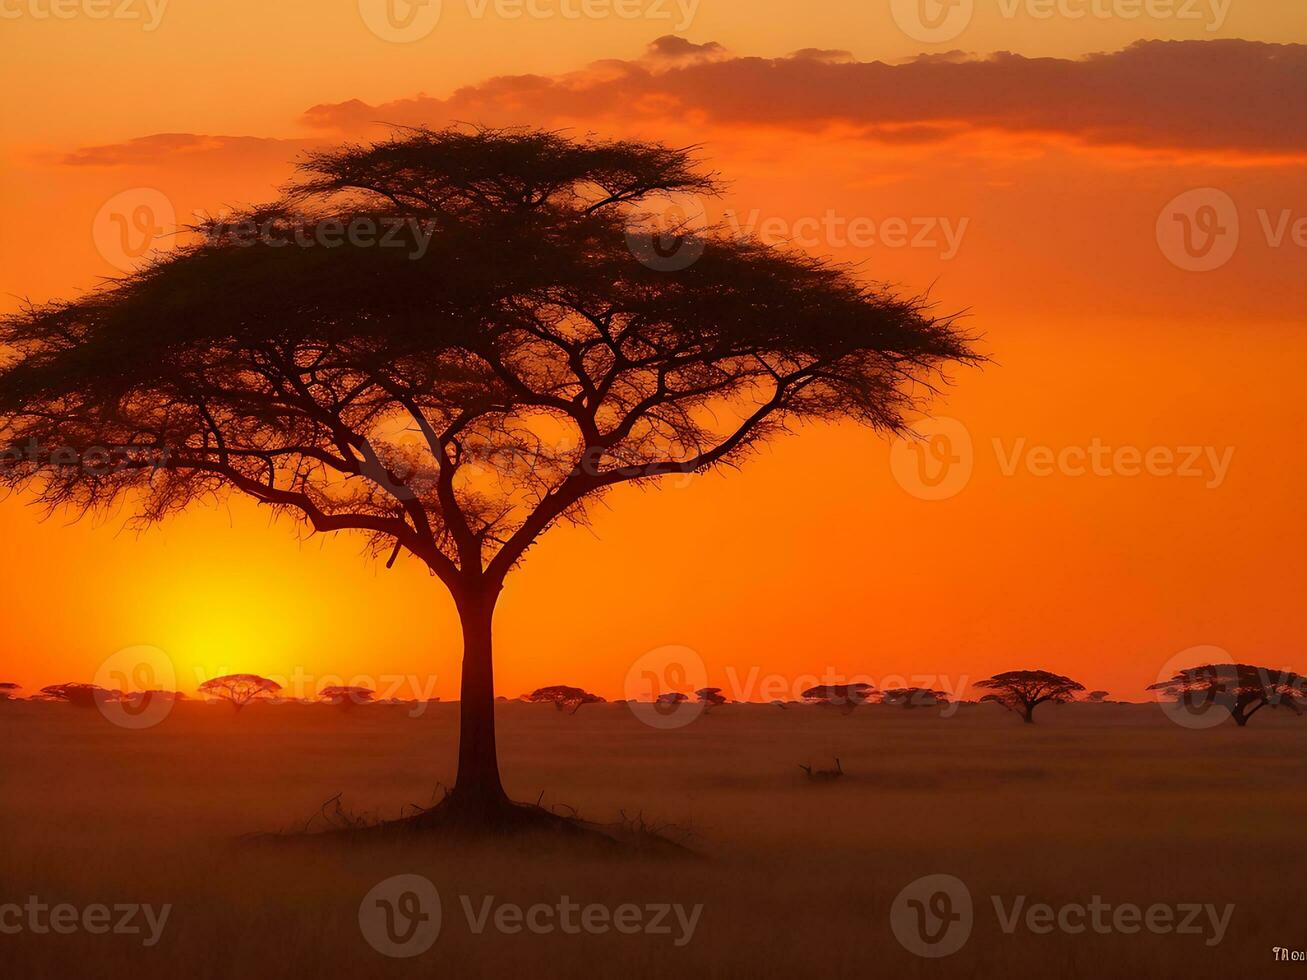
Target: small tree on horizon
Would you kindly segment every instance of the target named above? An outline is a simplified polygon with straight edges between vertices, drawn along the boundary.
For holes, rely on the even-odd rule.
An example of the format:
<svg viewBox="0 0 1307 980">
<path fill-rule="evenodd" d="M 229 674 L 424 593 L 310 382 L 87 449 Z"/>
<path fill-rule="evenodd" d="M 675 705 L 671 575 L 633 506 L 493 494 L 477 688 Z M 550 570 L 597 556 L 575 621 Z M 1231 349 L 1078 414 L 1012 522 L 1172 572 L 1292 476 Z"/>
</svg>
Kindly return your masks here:
<svg viewBox="0 0 1307 980">
<path fill-rule="evenodd" d="M 803 691 L 800 696 L 804 701 L 823 707 L 832 707 L 839 708 L 843 714 L 849 714 L 858 706 L 870 703 L 874 693 L 874 685 L 859 682 L 845 685 L 818 685 Z"/>
<path fill-rule="evenodd" d="M 935 707 L 949 703 L 947 692 L 917 687 L 887 689 L 881 692 L 881 704 L 900 706 L 905 708 L 930 707 Z"/>
<path fill-rule="evenodd" d="M 115 698 L 117 693 L 94 684 L 79 682 L 67 682 L 43 687 L 40 692 L 44 700 L 60 701 L 80 707 L 93 707 Z"/>
<path fill-rule="evenodd" d="M 1285 705 L 1296 714 L 1303 714 L 1303 703 L 1307 703 L 1307 679 L 1293 671 L 1243 664 L 1206 664 L 1179 670 L 1173 678 L 1150 685 L 1147 689 L 1171 696 L 1190 707 L 1199 710 L 1222 707 L 1228 711 L 1238 727 L 1244 727 L 1255 713 L 1267 705 L 1273 708 Z"/>
<path fill-rule="evenodd" d="M 219 676 L 206 681 L 197 688 L 198 692 L 212 699 L 229 702 L 238 711 L 256 699 L 267 697 L 282 689 L 279 683 L 255 674 L 243 673 Z"/>
<path fill-rule="evenodd" d="M 128 497 L 147 524 L 228 493 L 244 494 L 316 532 L 356 531 L 388 564 L 407 553 L 443 583 L 455 605 L 463 634 L 458 763 L 450 798 L 422 819 L 507 829 L 544 818 L 509 801 L 499 776 L 491 623 L 507 578 L 544 532 L 559 524 L 585 524 L 591 506 L 619 486 L 737 467 L 766 442 L 806 423 L 853 422 L 879 434 L 901 434 L 947 381 L 945 370 L 982 361 L 952 315 L 935 315 L 929 303 L 859 279 L 847 267 L 713 230 L 673 238 L 649 228 L 647 211 L 670 194 L 716 194 L 719 181 L 698 168 L 691 150 L 631 141 L 580 141 L 542 130 L 411 130 L 379 143 L 312 152 L 278 202 L 201 225 L 202 240 L 75 301 L 46 303 L 0 321 L 0 448 L 14 447 L 18 462 L 0 471 L 0 483 L 30 489 L 45 506 L 104 512 Z M 342 229 L 372 229 L 370 244 L 344 243 Z M 329 234 L 334 247 L 298 247 Z"/>
<path fill-rule="evenodd" d="M 14 692 L 21 689 L 22 685 L 12 682 L 0 682 L 0 701 L 14 700 Z"/>
<path fill-rule="evenodd" d="M 323 688 L 318 695 L 320 701 L 347 709 L 360 705 L 373 703 L 376 692 L 372 689 L 362 686 L 342 685 L 334 685 Z"/>
<path fill-rule="evenodd" d="M 1110 692 L 1103 690 L 1095 690 L 1087 693 L 1084 700 L 1089 703 L 1103 703 L 1107 698 Z"/>
<path fill-rule="evenodd" d="M 699 701 L 705 705 L 705 714 L 714 707 L 727 703 L 727 699 L 721 694 L 721 688 L 717 687 L 705 687 L 694 692 Z"/>
<path fill-rule="evenodd" d="M 531 703 L 552 703 L 560 711 L 564 711 L 569 714 L 575 714 L 582 705 L 590 703 L 603 703 L 606 699 L 578 687 L 563 685 L 554 685 L 537 689 L 527 695 L 523 695 L 521 700 Z"/>
<path fill-rule="evenodd" d="M 1020 715 L 1025 723 L 1033 723 L 1033 713 L 1035 708 L 1044 703 L 1066 703 L 1074 699 L 1076 693 L 1084 690 L 1083 685 L 1065 676 L 1042 670 L 1016 670 L 1000 673 L 976 683 L 976 687 L 994 691 L 980 698 L 981 702 L 995 702 Z"/>
</svg>

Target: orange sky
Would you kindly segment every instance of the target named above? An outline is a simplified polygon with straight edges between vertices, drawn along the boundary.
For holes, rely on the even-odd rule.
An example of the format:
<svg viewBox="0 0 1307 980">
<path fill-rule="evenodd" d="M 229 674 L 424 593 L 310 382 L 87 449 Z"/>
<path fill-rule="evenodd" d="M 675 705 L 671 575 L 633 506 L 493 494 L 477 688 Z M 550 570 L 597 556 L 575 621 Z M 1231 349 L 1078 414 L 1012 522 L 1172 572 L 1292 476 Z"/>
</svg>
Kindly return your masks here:
<svg viewBox="0 0 1307 980">
<path fill-rule="evenodd" d="M 860 264 L 866 275 L 968 310 L 995 365 L 964 373 L 937 413 L 965 427 L 975 460 L 965 487 L 938 501 L 913 475 L 915 457 L 854 428 L 813 429 L 774 445 L 738 473 L 609 497 L 589 530 L 555 529 L 510 579 L 497 621 L 497 688 L 510 697 L 548 683 L 580 684 L 612 697 L 639 656 L 664 644 L 691 647 L 732 697 L 790 697 L 809 676 L 907 677 L 952 689 L 1000 669 L 1041 665 L 1132 698 L 1181 650 L 1212 643 L 1240 660 L 1304 669 L 1302 461 L 1304 264 L 1307 259 L 1307 47 L 1307 7 L 1270 0 L 1236 1 L 1222 19 L 1033 16 L 1022 6 L 975 0 L 974 19 L 955 39 L 924 45 L 898 29 L 889 2 L 786 3 L 700 0 L 679 44 L 646 45 L 678 26 L 661 18 L 509 19 L 449 0 L 425 39 L 391 44 L 368 31 L 355 3 L 288 2 L 167 5 L 153 31 L 141 22 L 38 18 L 46 3 L 23 0 L 6 24 L 0 292 L 6 304 L 73 294 L 115 270 L 113 206 L 164 199 L 180 216 L 269 196 L 302 146 L 375 134 L 374 122 L 521 121 L 703 145 L 703 155 L 732 182 L 711 216 Z M 385 571 L 350 538 L 304 538 L 242 501 L 192 513 L 141 535 L 122 531 L 122 514 L 70 526 L 11 499 L 0 502 L 8 628 L 0 641 L 0 678 L 31 687 L 89 678 L 118 649 L 148 644 L 168 653 L 184 691 L 217 672 L 246 669 L 294 680 L 303 694 L 342 680 L 370 679 L 402 696 L 456 696 L 460 639 L 451 601 L 413 560 Z M 1212 271 L 1178 269 L 1168 202 L 1195 188 L 1215 188 L 1199 201 L 1239 220 L 1238 248 Z M 1078 449 L 1126 450 L 1104 473 L 1080 472 Z M 1151 473 L 1134 474 L 1133 452 L 1152 453 Z M 965 61 L 950 50 L 1017 55 Z M 1139 38 L 1197 42 L 1129 48 Z M 1042 458 L 1070 450 L 1045 476 Z"/>
</svg>

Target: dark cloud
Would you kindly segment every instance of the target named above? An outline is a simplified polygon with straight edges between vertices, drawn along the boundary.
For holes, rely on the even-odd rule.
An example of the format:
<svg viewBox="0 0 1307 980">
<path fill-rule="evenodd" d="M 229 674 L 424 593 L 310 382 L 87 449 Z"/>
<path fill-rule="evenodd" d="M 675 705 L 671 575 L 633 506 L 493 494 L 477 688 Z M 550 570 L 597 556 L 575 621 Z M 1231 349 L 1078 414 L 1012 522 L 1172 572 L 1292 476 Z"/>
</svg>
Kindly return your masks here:
<svg viewBox="0 0 1307 980">
<path fill-rule="evenodd" d="M 302 119 L 325 139 L 376 132 L 393 125 L 446 125 L 453 123 L 613 126 L 671 122 L 708 127 L 776 127 L 804 132 L 836 124 L 855 127 L 869 140 L 922 145 L 962 139 L 977 130 L 994 130 L 1036 138 L 1068 138 L 1084 145 L 1227 154 L 1261 158 L 1302 157 L 1307 151 L 1307 46 L 1233 40 L 1140 42 L 1120 51 L 1076 59 L 1030 58 L 1005 52 L 981 57 L 955 52 L 918 57 L 904 63 L 857 62 L 845 51 L 806 49 L 782 58 L 734 57 L 715 43 L 697 44 L 670 35 L 656 40 L 642 59 L 603 61 L 571 74 L 503 76 L 457 90 L 445 99 L 422 95 L 374 105 L 357 100 L 313 106 Z M 65 162 L 75 165 L 109 165 L 180 153 L 285 154 L 306 141 L 165 134 L 70 153 Z"/>
<path fill-rule="evenodd" d="M 901 64 L 852 61 L 839 52 L 805 50 L 784 58 L 731 57 L 666 66 L 646 60 L 601 63 L 584 72 L 555 77 L 505 76 L 462 89 L 445 99 L 421 97 L 372 106 L 356 101 L 312 107 L 306 118 L 313 126 L 352 129 L 378 121 L 441 124 L 457 119 L 500 123 L 661 115 L 691 117 L 707 122 L 805 128 L 832 123 L 860 124 L 872 135 L 891 126 L 898 137 L 914 131 L 934 140 L 943 126 L 990 128 L 1022 133 L 1064 135 L 1091 145 L 1117 144 L 1157 149 L 1241 151 L 1253 155 L 1298 154 L 1307 149 L 1307 46 L 1218 39 L 1218 41 L 1143 41 L 1123 50 L 1076 59 L 1030 58 L 1004 52 L 978 58 L 957 52 L 923 57 Z M 660 43 L 678 50 L 681 39 L 660 39 Z"/>
</svg>

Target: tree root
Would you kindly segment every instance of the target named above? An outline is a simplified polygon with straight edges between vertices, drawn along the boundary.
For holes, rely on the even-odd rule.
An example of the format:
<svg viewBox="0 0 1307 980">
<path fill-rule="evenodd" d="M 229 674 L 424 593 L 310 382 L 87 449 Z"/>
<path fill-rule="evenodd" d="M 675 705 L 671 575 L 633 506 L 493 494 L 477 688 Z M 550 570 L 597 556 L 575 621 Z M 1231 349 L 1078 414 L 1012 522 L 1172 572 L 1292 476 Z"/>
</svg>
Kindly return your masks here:
<svg viewBox="0 0 1307 980">
<path fill-rule="evenodd" d="M 429 806 L 410 804 L 398 818 L 388 820 L 353 813 L 343 808 L 340 793 L 325 802 L 316 813 L 301 825 L 279 833 L 247 835 L 244 840 L 258 843 L 348 839 L 359 842 L 384 840 L 414 842 L 424 839 L 485 840 L 531 836 L 569 846 L 576 845 L 605 855 L 638 855 L 679 858 L 701 858 L 689 845 L 695 834 L 675 824 L 646 821 L 642 812 L 631 817 L 623 810 L 618 821 L 608 824 L 583 820 L 571 806 L 551 807 L 508 800 L 478 801 L 470 804 L 446 790 Z"/>
</svg>

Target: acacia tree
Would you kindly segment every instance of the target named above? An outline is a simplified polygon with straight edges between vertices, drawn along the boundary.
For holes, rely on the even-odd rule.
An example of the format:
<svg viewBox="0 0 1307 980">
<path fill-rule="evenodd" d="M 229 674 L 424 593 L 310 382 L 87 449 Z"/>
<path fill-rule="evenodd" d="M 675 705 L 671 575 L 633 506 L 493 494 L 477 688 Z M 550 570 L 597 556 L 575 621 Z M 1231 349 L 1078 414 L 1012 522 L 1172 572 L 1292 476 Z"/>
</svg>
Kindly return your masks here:
<svg viewBox="0 0 1307 980">
<path fill-rule="evenodd" d="M 714 707 L 727 703 L 727 699 L 721 692 L 721 688 L 717 687 L 705 687 L 694 692 L 700 703 L 705 704 L 705 712 L 710 710 Z"/>
<path fill-rule="evenodd" d="M 1085 701 L 1096 704 L 1105 702 L 1110 692 L 1103 690 L 1094 690 L 1088 692 L 1085 696 Z"/>
<path fill-rule="evenodd" d="M 282 688 L 279 683 L 255 674 L 243 673 L 219 676 L 208 680 L 198 686 L 198 692 L 212 698 L 229 702 L 238 711 L 257 698 L 271 695 Z"/>
<path fill-rule="evenodd" d="M 60 701 L 80 707 L 93 707 L 116 698 L 116 693 L 95 684 L 79 682 L 67 682 L 43 687 L 40 692 L 44 700 Z"/>
<path fill-rule="evenodd" d="M 843 714 L 849 714 L 858 706 L 870 703 L 875 688 L 869 683 L 854 683 L 843 685 L 821 685 L 810 688 L 801 693 L 802 700 L 824 707 L 838 707 Z"/>
<path fill-rule="evenodd" d="M 558 523 L 586 521 L 587 507 L 617 486 L 737 465 L 762 443 L 800 422 L 847 420 L 893 434 L 936 393 L 948 366 L 981 361 L 952 317 L 858 279 L 844 267 L 710 230 L 680 239 L 698 259 L 668 268 L 665 236 L 641 222 L 661 196 L 716 193 L 715 178 L 698 170 L 690 152 L 637 142 L 582 142 L 540 131 L 401 131 L 388 141 L 309 154 L 281 201 L 199 226 L 200 240 L 79 300 L 31 307 L 3 322 L 0 346 L 15 353 L 0 373 L 0 440 L 18 453 L 2 479 L 32 486 L 38 501 L 90 511 L 132 496 L 147 523 L 227 491 L 241 492 L 316 531 L 358 531 L 389 564 L 404 552 L 424 564 L 452 595 L 464 634 L 458 769 L 444 812 L 503 827 L 525 818 L 501 788 L 494 725 L 492 619 L 507 577 L 543 532 Z"/>
<path fill-rule="evenodd" d="M 553 703 L 559 711 L 565 711 L 570 714 L 575 714 L 583 704 L 605 702 L 605 698 L 586 691 L 582 688 L 564 685 L 555 685 L 537 689 L 521 698 L 528 703 Z"/>
<path fill-rule="evenodd" d="M 994 691 L 980 698 L 982 702 L 996 702 L 1019 714 L 1025 723 L 1033 723 L 1033 710 L 1042 703 L 1065 703 L 1074 699 L 1076 692 L 1085 690 L 1083 685 L 1064 676 L 1041 670 L 1016 670 L 1000 673 L 976 683 L 977 687 Z"/>
<path fill-rule="evenodd" d="M 325 703 L 348 709 L 358 705 L 372 703 L 376 692 L 372 689 L 363 686 L 351 685 L 335 685 L 322 688 L 317 697 Z"/>
<path fill-rule="evenodd" d="M 909 709 L 919 707 L 933 707 L 949 703 L 947 692 L 916 687 L 885 689 L 881 694 L 881 700 L 882 704 L 901 706 Z"/>
<path fill-rule="evenodd" d="M 0 702 L 11 700 L 15 699 L 15 692 L 21 689 L 21 685 L 13 682 L 0 682 Z"/>
<path fill-rule="evenodd" d="M 1291 671 L 1243 664 L 1206 664 L 1179 670 L 1173 678 L 1150 685 L 1148 689 L 1159 691 L 1197 709 L 1204 710 L 1216 705 L 1226 708 L 1239 727 L 1244 727 L 1256 712 L 1268 705 L 1274 709 L 1284 704 L 1297 714 L 1303 713 L 1299 702 L 1307 698 L 1304 689 L 1307 679 Z"/>
</svg>

